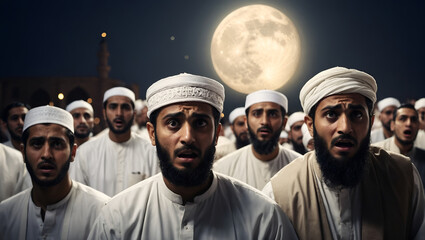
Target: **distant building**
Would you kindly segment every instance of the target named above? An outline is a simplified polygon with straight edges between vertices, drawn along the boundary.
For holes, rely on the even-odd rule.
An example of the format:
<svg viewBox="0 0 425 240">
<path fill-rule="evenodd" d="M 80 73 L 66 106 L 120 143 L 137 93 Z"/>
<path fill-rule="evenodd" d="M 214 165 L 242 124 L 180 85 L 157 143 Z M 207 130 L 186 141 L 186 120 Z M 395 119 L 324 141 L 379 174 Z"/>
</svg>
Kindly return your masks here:
<svg viewBox="0 0 425 240">
<path fill-rule="evenodd" d="M 102 39 L 100 43 L 100 47 L 98 53 L 98 67 L 97 65 L 98 77 L 88 77 L 9 77 L 0 79 L 0 108 L 2 109 L 8 104 L 14 101 L 18 101 L 30 104 L 31 108 L 44 105 L 52 105 L 63 108 L 73 101 L 81 99 L 85 100 L 92 104 L 95 112 L 95 134 L 106 127 L 102 112 L 103 106 L 102 102 L 104 93 L 107 89 L 118 86 L 124 86 L 133 90 L 138 98 L 139 88 L 135 83 L 130 86 L 126 86 L 122 81 L 109 78 L 109 73 L 111 68 L 108 64 L 109 53 L 105 37 L 107 36 L 102 33 Z M 63 100 L 59 99 L 59 93 L 63 93 Z"/>
</svg>

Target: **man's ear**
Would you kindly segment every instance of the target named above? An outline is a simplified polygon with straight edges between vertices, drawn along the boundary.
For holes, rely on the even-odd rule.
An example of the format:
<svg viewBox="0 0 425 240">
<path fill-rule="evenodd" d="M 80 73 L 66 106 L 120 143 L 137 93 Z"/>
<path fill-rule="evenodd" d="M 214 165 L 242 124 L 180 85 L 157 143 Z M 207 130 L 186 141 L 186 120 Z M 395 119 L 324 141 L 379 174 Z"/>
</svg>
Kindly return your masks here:
<svg viewBox="0 0 425 240">
<path fill-rule="evenodd" d="M 215 139 L 214 138 L 215 142 L 215 145 L 217 145 L 219 134 L 221 130 L 222 126 L 222 125 L 223 124 L 219 123 L 216 130 Z"/>
<path fill-rule="evenodd" d="M 71 154 L 71 162 L 73 162 L 76 154 L 77 147 L 78 147 L 76 143 L 74 143 L 73 147 L 72 145 Z"/>
<path fill-rule="evenodd" d="M 395 121 L 391 120 L 391 126 L 390 124 L 391 128 L 391 131 L 394 132 L 395 128 Z"/>
<path fill-rule="evenodd" d="M 23 161 L 25 162 L 25 152 L 24 145 L 22 142 L 20 145 L 20 151 L 23 157 Z"/>
<path fill-rule="evenodd" d="M 281 131 L 285 130 L 285 129 L 287 122 L 288 118 L 286 115 L 283 119 L 283 122 Z"/>
<path fill-rule="evenodd" d="M 151 141 L 151 144 L 154 146 L 156 146 L 155 135 L 155 130 L 153 124 L 151 122 L 147 122 L 146 126 L 147 128 L 148 134 Z"/>
<path fill-rule="evenodd" d="M 304 118 L 304 121 L 307 126 L 309 132 L 311 136 L 315 136 L 312 134 L 314 133 L 313 128 L 313 124 L 314 124 L 313 120 L 310 116 L 306 115 Z"/>
<path fill-rule="evenodd" d="M 102 110 L 104 119 L 106 122 L 107 117 L 106 119 L 106 112 L 105 108 Z"/>
</svg>

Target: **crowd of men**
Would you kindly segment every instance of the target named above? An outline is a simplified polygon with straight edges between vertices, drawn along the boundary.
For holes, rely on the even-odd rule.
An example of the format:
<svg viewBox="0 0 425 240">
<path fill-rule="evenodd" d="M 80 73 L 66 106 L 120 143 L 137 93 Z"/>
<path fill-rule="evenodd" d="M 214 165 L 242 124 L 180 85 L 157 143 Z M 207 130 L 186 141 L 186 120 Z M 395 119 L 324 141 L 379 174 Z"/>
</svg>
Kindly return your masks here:
<svg viewBox="0 0 425 240">
<path fill-rule="evenodd" d="M 74 101 L 64 109 L 52 106 L 31 107 L 27 104 L 16 102 L 5 107 L 2 113 L 3 129 L 7 130 L 8 140 L 0 145 L 0 239 L 422 239 L 425 235 L 425 97 L 413 103 L 400 103 L 396 98 L 386 98 L 377 102 L 378 87 L 374 78 L 361 70 L 334 67 L 320 72 L 305 83 L 300 92 L 300 102 L 304 112 L 289 112 L 287 96 L 277 91 L 261 90 L 247 94 L 244 106 L 234 109 L 228 117 L 223 115 L 225 96 L 224 88 L 218 81 L 205 77 L 185 73 L 158 80 L 147 89 L 145 101 L 135 99 L 135 93 L 124 87 L 111 88 L 103 94 L 103 115 L 108 128 L 93 136 L 94 116 L 92 105 L 83 100 Z M 223 116 L 228 119 L 229 125 L 223 123 Z"/>
</svg>

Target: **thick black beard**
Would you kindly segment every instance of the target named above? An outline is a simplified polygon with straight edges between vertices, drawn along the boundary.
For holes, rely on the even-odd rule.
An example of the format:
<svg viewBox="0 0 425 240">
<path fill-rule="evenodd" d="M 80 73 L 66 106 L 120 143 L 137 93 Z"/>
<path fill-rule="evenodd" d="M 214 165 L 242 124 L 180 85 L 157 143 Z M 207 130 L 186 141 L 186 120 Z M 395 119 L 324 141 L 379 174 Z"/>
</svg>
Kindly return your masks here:
<svg viewBox="0 0 425 240">
<path fill-rule="evenodd" d="M 303 144 L 299 144 L 296 142 L 292 140 L 290 140 L 292 144 L 293 148 L 293 150 L 301 154 L 302 155 L 303 155 L 307 152 Z"/>
<path fill-rule="evenodd" d="M 239 149 L 249 144 L 250 144 L 250 139 L 248 138 L 245 139 L 247 140 L 242 140 L 242 137 L 241 139 L 239 134 L 239 136 L 234 135 L 236 136 L 236 148 Z"/>
<path fill-rule="evenodd" d="M 254 149 L 258 154 L 262 155 L 266 155 L 272 153 L 276 148 L 279 144 L 278 143 L 280 135 L 280 131 L 278 131 L 272 135 L 272 136 L 269 140 L 261 141 L 257 138 L 257 136 L 253 133 L 252 129 L 248 126 L 248 130 L 250 137 L 251 142 Z M 273 129 L 268 128 L 271 130 Z"/>
<path fill-rule="evenodd" d="M 106 120 L 107 124 L 111 132 L 113 132 L 115 134 L 121 134 L 125 133 L 129 130 L 130 130 L 131 127 L 133 123 L 134 118 L 134 114 L 133 116 L 127 123 L 124 127 L 123 129 L 119 130 L 114 128 L 112 123 L 107 117 Z"/>
<path fill-rule="evenodd" d="M 318 135 L 314 126 L 313 125 L 314 135 L 314 143 L 316 156 L 321 170 L 323 178 L 327 186 L 334 188 L 338 187 L 349 188 L 355 187 L 361 180 L 363 176 L 368 158 L 370 142 L 370 130 L 367 135 L 361 142 L 358 151 L 353 157 L 349 158 L 337 159 L 332 156 L 329 151 L 325 140 Z M 349 135 L 343 135 L 339 138 L 349 138 L 355 140 Z"/>
<path fill-rule="evenodd" d="M 70 166 L 71 158 L 71 153 L 67 161 L 62 167 L 58 175 L 55 179 L 46 181 L 42 180 L 41 180 L 35 175 L 34 170 L 29 163 L 29 162 L 26 155 L 25 156 L 25 161 L 26 167 L 31 177 L 33 184 L 35 184 L 42 187 L 51 187 L 56 185 L 62 181 L 66 176 L 68 172 Z M 44 162 L 52 162 L 49 160 L 44 160 Z"/>
<path fill-rule="evenodd" d="M 209 146 L 203 156 L 201 156 L 201 161 L 196 168 L 187 168 L 182 170 L 175 168 L 171 162 L 171 157 L 169 153 L 161 146 L 155 132 L 156 145 L 157 153 L 159 160 L 161 171 L 163 176 L 174 185 L 187 187 L 198 186 L 204 183 L 212 173 L 211 169 L 213 163 L 215 151 L 215 146 L 214 142 Z M 183 147 L 175 150 L 174 154 L 184 149 L 190 149 L 196 152 L 201 155 L 201 151 L 193 145 L 187 145 Z"/>
</svg>

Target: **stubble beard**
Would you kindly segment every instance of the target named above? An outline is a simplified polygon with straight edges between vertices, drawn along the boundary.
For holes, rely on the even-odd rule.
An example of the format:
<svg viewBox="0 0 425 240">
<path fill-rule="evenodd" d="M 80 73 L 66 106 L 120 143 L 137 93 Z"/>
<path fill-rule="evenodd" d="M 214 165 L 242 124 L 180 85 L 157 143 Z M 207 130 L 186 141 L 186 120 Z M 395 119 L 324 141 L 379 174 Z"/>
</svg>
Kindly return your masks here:
<svg viewBox="0 0 425 240">
<path fill-rule="evenodd" d="M 71 153 L 68 159 L 65 163 L 60 170 L 58 175 L 55 179 L 49 180 L 42 180 L 38 178 L 35 174 L 35 172 L 31 165 L 30 165 L 26 155 L 25 156 L 25 161 L 26 167 L 34 184 L 35 184 L 42 187 L 51 187 L 56 185 L 62 181 L 66 176 L 68 172 L 70 166 L 71 160 Z M 49 160 L 45 160 L 42 162 L 48 162 L 53 163 Z"/>
<path fill-rule="evenodd" d="M 353 157 L 344 157 L 341 159 L 336 159 L 331 155 L 324 139 L 318 135 L 314 125 L 313 128 L 314 133 L 313 137 L 316 157 L 321 170 L 323 179 L 326 185 L 332 188 L 342 187 L 343 188 L 353 188 L 360 182 L 364 174 L 366 165 L 369 160 L 370 132 L 370 130 L 365 138 L 361 140 L 359 148 Z"/>
</svg>

